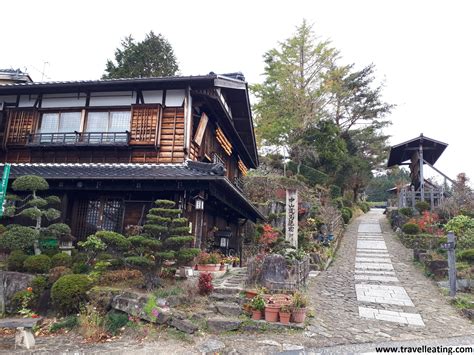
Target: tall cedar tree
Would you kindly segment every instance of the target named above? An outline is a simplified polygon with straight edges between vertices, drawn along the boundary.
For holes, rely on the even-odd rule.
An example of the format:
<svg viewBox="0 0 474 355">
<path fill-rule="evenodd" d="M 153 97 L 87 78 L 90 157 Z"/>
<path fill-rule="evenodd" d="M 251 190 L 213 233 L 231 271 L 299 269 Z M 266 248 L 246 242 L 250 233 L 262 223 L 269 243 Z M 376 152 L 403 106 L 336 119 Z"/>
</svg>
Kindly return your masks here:
<svg viewBox="0 0 474 355">
<path fill-rule="evenodd" d="M 151 30 L 142 42 L 136 42 L 130 35 L 121 42 L 121 48 L 117 48 L 115 52 L 115 64 L 112 60 L 107 60 L 105 73 L 102 77 L 103 79 L 124 78 L 151 77 L 163 77 L 176 75 L 178 68 L 177 60 L 172 47 L 168 40 L 160 34 L 156 35 Z"/>
<path fill-rule="evenodd" d="M 281 43 L 278 47 L 265 53 L 265 80 L 262 84 L 254 85 L 252 89 L 258 101 L 254 106 L 257 137 L 263 147 L 278 151 L 287 150 L 291 159 L 297 166 L 297 174 L 303 174 L 302 166 L 329 173 L 332 182 L 352 192 L 355 199 L 369 182 L 372 170 L 379 168 L 385 156 L 387 136 L 382 134 L 381 129 L 390 123 L 385 117 L 393 107 L 381 100 L 381 87 L 374 85 L 374 66 L 370 65 L 359 71 L 354 70 L 353 65 L 345 66 L 337 66 L 338 51 L 331 47 L 329 41 L 321 41 L 316 38 L 311 26 L 304 20 L 292 37 Z M 338 138 L 330 137 L 321 141 L 330 145 L 315 142 L 314 137 L 323 135 L 330 131 L 337 134 Z M 326 154 L 334 143 L 337 147 L 338 154 Z M 323 121 L 331 122 L 336 129 L 330 129 Z M 320 130 L 319 134 L 314 131 Z"/>
</svg>

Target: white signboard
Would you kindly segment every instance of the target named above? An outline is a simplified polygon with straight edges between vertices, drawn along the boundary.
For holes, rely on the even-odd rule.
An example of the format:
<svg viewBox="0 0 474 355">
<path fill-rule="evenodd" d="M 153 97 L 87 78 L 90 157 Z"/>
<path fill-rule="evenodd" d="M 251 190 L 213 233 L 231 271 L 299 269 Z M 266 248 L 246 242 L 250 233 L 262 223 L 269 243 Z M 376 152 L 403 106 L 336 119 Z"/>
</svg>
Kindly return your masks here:
<svg viewBox="0 0 474 355">
<path fill-rule="evenodd" d="M 286 192 L 286 240 L 293 246 L 297 248 L 298 246 L 298 194 L 297 190 L 292 189 L 288 189 Z"/>
</svg>

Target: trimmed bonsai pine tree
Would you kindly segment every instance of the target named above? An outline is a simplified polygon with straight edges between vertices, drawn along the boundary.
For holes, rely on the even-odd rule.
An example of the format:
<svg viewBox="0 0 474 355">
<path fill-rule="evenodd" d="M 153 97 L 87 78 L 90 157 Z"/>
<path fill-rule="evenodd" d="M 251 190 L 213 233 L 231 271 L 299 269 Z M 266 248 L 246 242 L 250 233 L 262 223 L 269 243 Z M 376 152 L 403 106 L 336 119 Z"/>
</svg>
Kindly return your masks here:
<svg viewBox="0 0 474 355">
<path fill-rule="evenodd" d="M 117 233 L 108 231 L 100 231 L 93 235 L 88 237 L 87 241 L 78 244 L 86 249 L 92 258 L 100 252 L 105 250 L 123 258 L 126 265 L 140 270 L 145 275 L 146 289 L 152 289 L 159 285 L 159 272 L 162 268 L 165 261 L 171 262 L 178 266 L 187 263 L 197 256 L 200 250 L 192 247 L 194 239 L 189 233 L 188 220 L 180 217 L 181 211 L 175 208 L 175 202 L 167 200 L 155 200 L 156 207 L 151 209 L 147 215 L 146 223 L 143 228 L 144 232 L 140 234 L 127 237 Z"/>
<path fill-rule="evenodd" d="M 157 277 L 156 273 L 162 266 L 165 261 L 174 261 L 176 266 L 185 264 L 197 256 L 200 250 L 196 248 L 192 248 L 194 237 L 190 235 L 187 218 L 179 217 L 182 213 L 180 209 L 175 208 L 176 205 L 174 201 L 166 200 L 155 200 L 156 207 L 151 209 L 147 215 L 146 222 L 144 226 L 144 233 L 139 237 L 141 246 L 156 245 L 156 250 L 153 255 L 155 263 L 154 277 Z M 148 282 L 152 283 L 146 287 L 157 285 L 155 280 L 149 279 Z M 136 244 L 133 238 L 131 237 L 132 244 Z"/>
<path fill-rule="evenodd" d="M 28 194 L 24 197 L 20 197 L 16 195 L 8 195 L 7 199 L 16 203 L 8 205 L 5 210 L 5 215 L 12 217 L 15 216 L 22 216 L 33 221 L 37 237 L 34 243 L 34 250 L 37 255 L 41 253 L 38 240 L 40 234 L 44 229 L 42 226 L 44 219 L 51 221 L 58 219 L 60 216 L 60 211 L 51 206 L 60 204 L 60 199 L 56 196 L 51 196 L 41 197 L 37 195 L 37 191 L 44 191 L 49 189 L 49 185 L 45 179 L 39 176 L 32 175 L 28 175 L 17 178 L 12 184 L 12 190 Z"/>
</svg>

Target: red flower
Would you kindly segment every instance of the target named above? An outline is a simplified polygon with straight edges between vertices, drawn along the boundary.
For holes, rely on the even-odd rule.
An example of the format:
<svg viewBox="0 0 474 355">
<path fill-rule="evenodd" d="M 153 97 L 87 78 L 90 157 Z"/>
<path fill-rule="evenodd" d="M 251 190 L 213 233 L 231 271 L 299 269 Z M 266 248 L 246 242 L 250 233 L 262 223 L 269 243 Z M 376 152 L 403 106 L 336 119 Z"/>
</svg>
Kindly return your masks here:
<svg viewBox="0 0 474 355">
<path fill-rule="evenodd" d="M 32 318 L 39 318 L 40 316 L 36 314 L 32 314 L 31 317 Z"/>
<path fill-rule="evenodd" d="M 32 291 L 33 293 L 33 291 L 32 287 L 28 287 L 26 290 L 31 293 Z"/>
</svg>

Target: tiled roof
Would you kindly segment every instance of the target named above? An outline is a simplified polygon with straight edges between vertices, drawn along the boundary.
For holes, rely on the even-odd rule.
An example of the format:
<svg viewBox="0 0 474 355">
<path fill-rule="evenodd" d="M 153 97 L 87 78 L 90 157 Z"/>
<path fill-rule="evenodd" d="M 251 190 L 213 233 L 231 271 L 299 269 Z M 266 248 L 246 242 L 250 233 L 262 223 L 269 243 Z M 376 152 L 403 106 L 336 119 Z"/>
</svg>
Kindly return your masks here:
<svg viewBox="0 0 474 355">
<path fill-rule="evenodd" d="M 48 179 L 129 179 L 152 180 L 187 179 L 200 179 L 213 176 L 223 176 L 225 172 L 224 167 L 220 164 L 203 163 L 189 161 L 182 164 L 155 165 L 147 164 L 57 164 L 37 163 L 11 164 L 10 178 L 14 178 L 26 175 L 38 175 Z"/>
<path fill-rule="evenodd" d="M 3 87 L 21 87 L 25 86 L 32 87 L 48 86 L 71 85 L 103 84 L 112 83 L 126 83 L 131 84 L 135 83 L 138 84 L 142 82 L 159 82 L 182 81 L 200 80 L 221 78 L 232 81 L 241 82 L 246 80 L 242 73 L 216 74 L 212 72 L 206 75 L 177 76 L 159 77 L 126 78 L 118 78 L 94 80 L 61 81 L 30 82 L 26 83 L 12 83 L 3 85 Z"/>
</svg>

